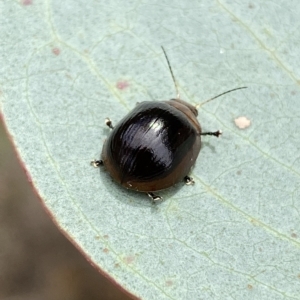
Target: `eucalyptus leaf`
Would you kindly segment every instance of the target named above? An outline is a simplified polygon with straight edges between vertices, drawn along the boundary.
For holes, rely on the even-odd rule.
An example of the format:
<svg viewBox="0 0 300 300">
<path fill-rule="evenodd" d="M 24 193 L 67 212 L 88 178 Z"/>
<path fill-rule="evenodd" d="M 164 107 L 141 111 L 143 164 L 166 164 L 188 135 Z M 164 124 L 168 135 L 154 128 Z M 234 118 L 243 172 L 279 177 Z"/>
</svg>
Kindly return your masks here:
<svg viewBox="0 0 300 300">
<path fill-rule="evenodd" d="M 299 94 L 300 70 L 299 49 L 300 1 L 181 1 L 140 1 L 28 0 L 16 1 L 4 0 L 0 2 L 1 20 L 0 77 L 1 91 L 0 102 L 1 112 L 17 152 L 44 205 L 60 228 L 94 264 L 129 292 L 144 299 L 300 299 L 300 203 L 299 199 L 300 179 L 300 115 Z M 203 137 L 200 155 L 191 174 L 195 181 L 195 186 L 178 185 L 160 193 L 165 201 L 154 205 L 145 194 L 128 191 L 116 185 L 105 171 L 92 168 L 89 163 L 92 159 L 99 158 L 103 143 L 110 132 L 103 121 L 109 116 L 115 124 L 140 101 L 168 100 L 175 97 L 176 93 L 161 46 L 165 48 L 172 66 L 182 99 L 194 105 L 232 88 L 247 86 L 248 89 L 233 92 L 206 104 L 199 111 L 199 120 L 204 131 L 221 129 L 223 134 L 221 138 Z M 248 126 L 236 125 L 235 120 L 244 116 Z"/>
</svg>

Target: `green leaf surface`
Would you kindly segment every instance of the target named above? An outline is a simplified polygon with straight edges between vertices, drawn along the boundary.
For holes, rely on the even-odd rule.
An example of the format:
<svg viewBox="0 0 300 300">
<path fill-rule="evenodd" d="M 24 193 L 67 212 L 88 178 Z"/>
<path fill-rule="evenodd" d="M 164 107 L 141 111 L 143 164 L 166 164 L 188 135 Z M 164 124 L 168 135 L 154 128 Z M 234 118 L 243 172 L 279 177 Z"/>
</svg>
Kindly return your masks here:
<svg viewBox="0 0 300 300">
<path fill-rule="evenodd" d="M 143 1 L 25 0 L 19 1 L 1 0 L 0 99 L 1 112 L 18 153 L 41 199 L 59 226 L 94 263 L 128 291 L 144 299 L 300 299 L 300 203 L 299 199 L 300 179 L 300 106 L 299 102 L 300 62 L 299 58 L 300 24 L 300 1 L 182 1 Z M 116 123 L 141 100 L 167 100 L 175 96 L 175 90 L 160 45 L 165 47 L 178 82 L 181 98 L 194 105 L 229 89 L 245 85 L 249 88 L 228 94 L 202 107 L 199 112 L 199 119 L 204 131 L 222 129 L 222 138 L 203 137 L 203 145 L 192 175 L 197 183 L 193 186 L 178 186 L 159 193 L 166 200 L 154 206 L 146 195 L 125 190 L 115 184 L 107 174 L 91 167 L 88 162 L 99 157 L 103 143 L 109 132 L 103 121 L 108 116 Z M 241 130 L 233 120 L 244 115 L 251 123 L 249 127 Z"/>
</svg>

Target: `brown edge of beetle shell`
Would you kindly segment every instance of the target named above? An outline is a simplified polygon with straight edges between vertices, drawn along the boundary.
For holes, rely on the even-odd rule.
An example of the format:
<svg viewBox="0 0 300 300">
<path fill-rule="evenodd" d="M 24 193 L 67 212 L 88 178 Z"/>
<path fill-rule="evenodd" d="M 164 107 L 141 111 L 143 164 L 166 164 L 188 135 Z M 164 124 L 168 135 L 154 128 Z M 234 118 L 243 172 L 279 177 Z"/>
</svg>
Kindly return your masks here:
<svg viewBox="0 0 300 300">
<path fill-rule="evenodd" d="M 112 164 L 108 162 L 104 154 L 102 158 L 104 162 L 104 165 L 107 170 L 112 178 L 119 184 L 128 189 L 129 189 L 141 192 L 153 192 L 165 189 L 170 187 L 182 181 L 183 181 L 184 177 L 189 174 L 195 162 L 200 151 L 201 143 L 201 134 L 196 139 L 194 147 L 187 153 L 185 157 L 175 169 L 167 176 L 156 180 L 144 181 L 127 181 L 122 183 L 122 175 Z"/>
</svg>

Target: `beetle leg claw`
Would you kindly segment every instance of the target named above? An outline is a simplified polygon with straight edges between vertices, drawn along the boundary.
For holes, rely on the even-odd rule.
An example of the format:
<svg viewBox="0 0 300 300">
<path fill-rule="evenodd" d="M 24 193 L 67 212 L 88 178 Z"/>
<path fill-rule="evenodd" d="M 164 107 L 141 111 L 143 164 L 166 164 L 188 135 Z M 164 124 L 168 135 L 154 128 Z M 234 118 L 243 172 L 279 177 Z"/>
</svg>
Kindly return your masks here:
<svg viewBox="0 0 300 300">
<path fill-rule="evenodd" d="M 163 198 L 150 192 L 146 194 L 151 198 L 154 203 L 158 201 L 161 201 Z"/>
<path fill-rule="evenodd" d="M 188 185 L 193 185 L 195 183 L 192 177 L 188 176 L 185 176 L 184 179 L 185 184 Z"/>
<path fill-rule="evenodd" d="M 105 119 L 105 124 L 111 129 L 113 129 L 114 128 L 112 124 L 112 121 L 108 118 Z"/>
<path fill-rule="evenodd" d="M 103 161 L 101 160 L 94 160 L 90 162 L 91 166 L 92 166 L 96 168 L 101 167 L 99 166 L 103 166 Z"/>
<path fill-rule="evenodd" d="M 221 132 L 223 131 L 219 130 L 215 132 L 206 132 L 200 134 L 202 135 L 212 135 L 218 137 L 223 133 Z"/>
</svg>

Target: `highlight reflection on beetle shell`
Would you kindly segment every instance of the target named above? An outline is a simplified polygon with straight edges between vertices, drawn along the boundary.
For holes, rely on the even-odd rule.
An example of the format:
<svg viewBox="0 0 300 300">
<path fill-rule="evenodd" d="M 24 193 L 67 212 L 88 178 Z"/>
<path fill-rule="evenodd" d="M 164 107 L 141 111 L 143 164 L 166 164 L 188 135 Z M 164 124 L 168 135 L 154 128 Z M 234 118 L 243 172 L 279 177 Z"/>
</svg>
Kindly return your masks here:
<svg viewBox="0 0 300 300">
<path fill-rule="evenodd" d="M 197 110 L 186 102 L 176 99 L 168 101 L 158 101 L 154 102 L 150 101 L 141 102 L 117 124 L 104 144 L 101 157 L 106 168 L 114 180 L 128 189 L 144 192 L 150 192 L 165 189 L 181 181 L 190 171 L 199 153 L 201 145 L 201 128 L 197 118 Z"/>
</svg>

